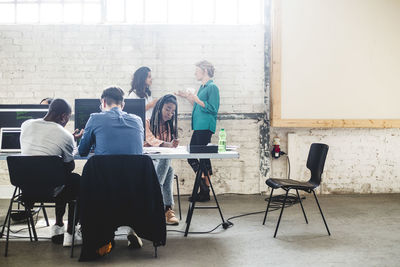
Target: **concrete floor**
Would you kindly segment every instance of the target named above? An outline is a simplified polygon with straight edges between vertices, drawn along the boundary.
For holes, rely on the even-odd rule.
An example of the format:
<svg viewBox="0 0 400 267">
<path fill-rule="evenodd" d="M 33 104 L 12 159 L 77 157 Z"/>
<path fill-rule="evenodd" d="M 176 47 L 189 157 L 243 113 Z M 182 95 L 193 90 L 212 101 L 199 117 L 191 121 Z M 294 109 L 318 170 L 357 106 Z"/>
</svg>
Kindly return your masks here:
<svg viewBox="0 0 400 267">
<path fill-rule="evenodd" d="M 263 213 L 231 220 L 235 225 L 227 230 L 218 229 L 215 233 L 202 235 L 190 235 L 186 239 L 182 234 L 169 232 L 166 246 L 159 248 L 159 258 L 153 258 L 153 248 L 151 242 L 145 241 L 142 250 L 127 250 L 126 240 L 119 240 L 115 250 L 109 255 L 95 262 L 81 263 L 77 262 L 79 248 L 74 259 L 69 259 L 69 250 L 47 240 L 32 244 L 26 240 L 13 240 L 10 244 L 9 256 L 4 259 L 4 238 L 0 242 L 0 266 L 96 266 L 112 265 L 119 266 L 245 266 L 400 266 L 400 194 L 389 195 L 366 195 L 356 196 L 338 195 L 320 196 L 320 202 L 332 234 L 328 236 L 314 200 L 310 194 L 303 203 L 309 220 L 308 226 L 305 222 L 299 204 L 285 209 L 277 238 L 272 238 L 279 213 L 275 211 L 270 213 L 266 225 L 262 225 Z M 225 217 L 229 217 L 240 214 L 265 209 L 264 196 L 254 195 L 225 195 L 219 197 Z M 202 231 L 211 229 L 219 223 L 217 210 L 195 210 L 191 231 Z M 0 221 L 4 220 L 8 200 L 0 200 Z M 185 229 L 182 222 L 181 225 L 167 228 L 181 230 Z M 185 213 L 187 208 L 187 197 L 182 197 Z M 49 228 L 40 231 L 38 236 L 43 236 Z M 49 214 L 55 214 L 50 209 Z"/>
</svg>

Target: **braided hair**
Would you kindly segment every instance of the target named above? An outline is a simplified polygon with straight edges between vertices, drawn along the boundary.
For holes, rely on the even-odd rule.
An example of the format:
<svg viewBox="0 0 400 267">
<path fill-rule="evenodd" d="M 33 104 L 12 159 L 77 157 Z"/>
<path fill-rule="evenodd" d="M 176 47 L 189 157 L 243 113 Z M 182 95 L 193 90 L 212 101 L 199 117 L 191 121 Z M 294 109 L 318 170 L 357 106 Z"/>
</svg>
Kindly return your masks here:
<svg viewBox="0 0 400 267">
<path fill-rule="evenodd" d="M 162 111 L 164 104 L 166 104 L 170 103 L 175 104 L 176 107 L 174 115 L 172 119 L 165 122 L 166 126 L 171 132 L 172 139 L 177 139 L 178 137 L 177 124 L 177 117 L 178 109 L 177 100 L 175 96 L 171 94 L 167 94 L 158 100 L 153 110 L 152 115 L 150 121 L 150 129 L 154 136 L 161 136 L 160 121 L 161 123 L 162 117 Z"/>
</svg>

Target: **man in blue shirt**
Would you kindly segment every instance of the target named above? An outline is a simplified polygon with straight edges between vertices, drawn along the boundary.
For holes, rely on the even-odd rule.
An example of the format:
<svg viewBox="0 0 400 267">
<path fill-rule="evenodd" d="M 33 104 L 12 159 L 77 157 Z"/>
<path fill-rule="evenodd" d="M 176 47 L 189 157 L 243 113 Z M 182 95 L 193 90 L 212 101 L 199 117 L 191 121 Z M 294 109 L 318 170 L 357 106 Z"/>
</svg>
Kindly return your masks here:
<svg viewBox="0 0 400 267">
<path fill-rule="evenodd" d="M 103 91 L 101 98 L 101 113 L 92 113 L 85 127 L 84 133 L 79 145 L 79 154 L 82 156 L 87 156 L 93 146 L 95 155 L 129 154 L 143 154 L 143 145 L 144 133 L 143 124 L 140 117 L 122 111 L 124 104 L 124 93 L 121 88 L 111 87 Z"/>
<path fill-rule="evenodd" d="M 103 91 L 101 98 L 101 104 L 100 108 L 103 112 L 91 114 L 89 119 L 85 127 L 84 133 L 78 148 L 80 156 L 87 156 L 93 146 L 95 155 L 138 154 L 143 154 L 143 148 L 144 130 L 142 121 L 140 117 L 122 111 L 124 104 L 124 94 L 123 90 L 117 87 L 111 87 Z M 128 246 L 132 248 L 140 248 L 143 244 L 141 240 L 132 229 L 128 234 Z"/>
</svg>

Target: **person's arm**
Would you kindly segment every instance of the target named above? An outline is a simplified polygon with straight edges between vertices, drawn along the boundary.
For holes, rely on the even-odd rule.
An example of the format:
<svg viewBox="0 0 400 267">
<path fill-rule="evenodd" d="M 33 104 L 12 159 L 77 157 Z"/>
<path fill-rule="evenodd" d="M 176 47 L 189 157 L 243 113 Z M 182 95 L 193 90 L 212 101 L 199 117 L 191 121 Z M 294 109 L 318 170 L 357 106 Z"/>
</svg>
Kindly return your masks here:
<svg viewBox="0 0 400 267">
<path fill-rule="evenodd" d="M 174 94 L 177 96 L 179 96 L 184 98 L 192 105 L 194 105 L 195 101 L 194 103 L 193 95 L 194 96 L 193 94 L 188 92 L 178 91 L 178 92 Z"/>
<path fill-rule="evenodd" d="M 86 156 L 89 154 L 91 146 L 93 145 L 93 140 L 94 136 L 93 131 L 93 123 L 94 119 L 93 119 L 92 115 L 91 115 L 85 127 L 85 129 L 78 148 L 78 151 L 81 156 Z"/>
<path fill-rule="evenodd" d="M 178 146 L 179 142 L 179 140 L 175 139 L 170 142 L 164 142 L 159 146 L 164 147 L 176 148 Z"/>
<path fill-rule="evenodd" d="M 150 129 L 150 125 L 149 120 L 146 120 L 146 145 L 148 145 L 154 147 L 177 147 L 180 141 L 175 139 L 170 142 L 167 142 L 156 138 Z"/>
<path fill-rule="evenodd" d="M 151 131 L 150 128 L 150 124 L 149 120 L 146 120 L 146 145 L 148 145 L 153 147 L 157 147 L 161 146 L 161 145 L 164 141 L 157 139 Z"/>
<path fill-rule="evenodd" d="M 71 134 L 74 136 L 74 140 L 76 141 L 80 139 L 83 135 L 84 131 L 84 129 L 78 130 L 80 129 L 75 129 L 75 131 Z"/>
<path fill-rule="evenodd" d="M 208 99 L 204 101 L 202 101 L 196 96 L 199 102 L 195 102 L 197 103 L 201 106 L 201 110 L 204 112 L 211 113 L 209 114 L 217 115 L 219 108 L 220 101 L 219 90 L 217 86 L 213 85 L 208 88 Z"/>
<path fill-rule="evenodd" d="M 64 162 L 64 165 L 67 172 L 72 172 L 74 170 L 75 166 L 74 160 L 73 160 L 69 162 Z"/>
<path fill-rule="evenodd" d="M 196 103 L 202 107 L 204 108 L 205 107 L 205 103 L 199 99 L 197 95 L 193 95 L 193 94 L 188 97 L 190 97 L 190 101 L 192 104 L 193 106 L 194 104 L 195 103 Z"/>
<path fill-rule="evenodd" d="M 64 166 L 67 172 L 71 172 L 73 171 L 75 167 L 74 158 L 74 151 L 75 147 L 76 147 L 74 138 L 68 132 L 67 134 L 64 145 L 62 147 L 62 157 L 64 162 Z"/>
<path fill-rule="evenodd" d="M 146 110 L 146 111 L 154 107 L 156 104 L 158 100 L 157 98 L 154 98 L 154 100 L 147 104 L 145 108 Z"/>
</svg>

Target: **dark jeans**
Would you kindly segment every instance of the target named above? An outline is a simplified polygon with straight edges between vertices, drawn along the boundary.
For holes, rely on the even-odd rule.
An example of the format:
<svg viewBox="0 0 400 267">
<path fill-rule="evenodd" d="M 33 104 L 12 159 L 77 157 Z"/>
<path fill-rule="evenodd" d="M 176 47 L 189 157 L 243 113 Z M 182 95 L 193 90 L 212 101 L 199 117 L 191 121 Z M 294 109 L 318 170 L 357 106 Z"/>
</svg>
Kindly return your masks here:
<svg viewBox="0 0 400 267">
<path fill-rule="evenodd" d="M 190 145 L 206 145 L 211 142 L 211 137 L 213 133 L 209 130 L 195 130 L 191 138 Z M 208 172 L 211 176 L 212 174 L 212 168 L 211 163 L 209 159 L 202 159 L 200 160 L 205 166 L 205 176 L 208 176 Z M 199 160 L 195 159 L 188 159 L 188 162 L 196 174 L 199 169 L 200 165 L 200 164 Z"/>
<path fill-rule="evenodd" d="M 74 212 L 75 208 L 75 203 L 70 200 L 76 200 L 79 195 L 80 181 L 81 175 L 74 173 L 68 175 L 66 184 L 62 191 L 57 195 L 56 200 L 56 206 L 55 210 L 56 216 L 56 222 L 61 222 L 63 217 L 65 213 L 66 205 L 68 202 L 68 231 L 69 233 L 72 229 Z M 79 220 L 79 212 L 77 212 L 76 222 L 80 221 Z"/>
</svg>

